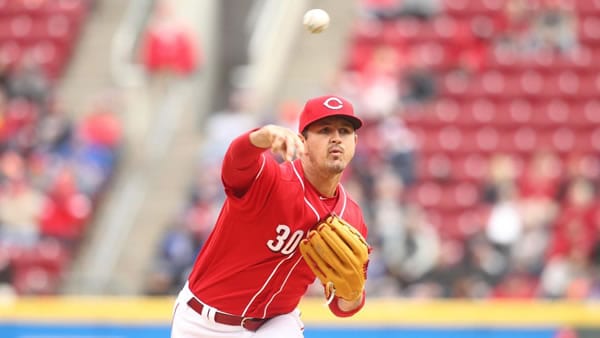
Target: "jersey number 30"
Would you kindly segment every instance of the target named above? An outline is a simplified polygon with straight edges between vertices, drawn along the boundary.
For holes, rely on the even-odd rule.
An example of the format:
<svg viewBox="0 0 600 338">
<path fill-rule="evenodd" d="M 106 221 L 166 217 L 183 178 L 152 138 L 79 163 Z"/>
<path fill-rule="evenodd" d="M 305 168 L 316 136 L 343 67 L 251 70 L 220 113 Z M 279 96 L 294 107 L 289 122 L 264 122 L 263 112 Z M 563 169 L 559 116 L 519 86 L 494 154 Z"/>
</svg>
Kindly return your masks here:
<svg viewBox="0 0 600 338">
<path fill-rule="evenodd" d="M 304 230 L 298 230 L 293 233 L 291 233 L 290 227 L 284 224 L 279 224 L 276 229 L 277 237 L 268 241 L 267 242 L 267 247 L 274 252 L 279 252 L 282 254 L 287 255 L 293 252 L 299 244 L 304 235 Z"/>
</svg>

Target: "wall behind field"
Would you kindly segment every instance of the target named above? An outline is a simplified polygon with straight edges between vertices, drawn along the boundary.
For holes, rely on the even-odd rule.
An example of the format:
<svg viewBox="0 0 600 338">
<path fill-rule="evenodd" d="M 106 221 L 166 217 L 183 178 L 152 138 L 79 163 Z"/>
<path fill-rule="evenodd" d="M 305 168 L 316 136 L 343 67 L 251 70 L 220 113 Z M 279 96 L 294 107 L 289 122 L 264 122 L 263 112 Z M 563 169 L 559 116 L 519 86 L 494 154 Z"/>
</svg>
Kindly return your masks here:
<svg viewBox="0 0 600 338">
<path fill-rule="evenodd" d="M 483 301 L 479 302 L 443 301 L 432 301 L 370 300 L 362 311 L 351 319 L 335 318 L 328 310 L 321 300 L 309 299 L 301 304 L 302 316 L 306 325 L 305 338 L 351 338 L 355 337 L 368 338 L 391 337 L 414 338 L 469 338 L 473 337 L 512 338 L 600 338 L 600 303 L 594 303 Z M 96 338 L 141 338 L 168 337 L 172 303 L 172 298 L 29 298 L 0 301 L 0 338 L 46 338 L 50 337 L 73 338 L 77 337 Z"/>
</svg>

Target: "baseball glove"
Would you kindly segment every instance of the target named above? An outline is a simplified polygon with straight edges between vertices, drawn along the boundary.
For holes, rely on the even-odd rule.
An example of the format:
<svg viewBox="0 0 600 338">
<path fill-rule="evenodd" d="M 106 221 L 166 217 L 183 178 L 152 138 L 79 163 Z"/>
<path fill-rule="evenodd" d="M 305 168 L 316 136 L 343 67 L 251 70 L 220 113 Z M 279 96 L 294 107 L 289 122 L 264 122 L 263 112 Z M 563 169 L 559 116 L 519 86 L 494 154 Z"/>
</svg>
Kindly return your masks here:
<svg viewBox="0 0 600 338">
<path fill-rule="evenodd" d="M 301 254 L 308 265 L 325 287 L 325 292 L 327 299 L 331 300 L 333 295 L 349 301 L 353 301 L 359 299 L 364 288 L 370 248 L 363 236 L 353 227 L 336 215 L 331 215 L 317 225 L 316 229 L 310 231 L 307 238 L 303 239 L 299 247 Z"/>
</svg>

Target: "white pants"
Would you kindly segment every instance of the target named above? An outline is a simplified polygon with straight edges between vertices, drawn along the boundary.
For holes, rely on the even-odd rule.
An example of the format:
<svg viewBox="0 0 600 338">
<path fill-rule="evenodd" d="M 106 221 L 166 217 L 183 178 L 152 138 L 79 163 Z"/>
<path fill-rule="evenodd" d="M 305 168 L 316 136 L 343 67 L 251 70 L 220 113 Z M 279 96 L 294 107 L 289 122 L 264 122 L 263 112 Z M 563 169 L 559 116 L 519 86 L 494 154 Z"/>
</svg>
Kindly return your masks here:
<svg viewBox="0 0 600 338">
<path fill-rule="evenodd" d="M 180 292 L 175 302 L 173 312 L 173 318 L 171 328 L 171 338 L 208 338 L 227 337 L 279 338 L 283 337 L 290 338 L 304 338 L 303 332 L 304 326 L 300 318 L 300 311 L 297 309 L 289 313 L 274 317 L 268 321 L 255 332 L 250 331 L 240 326 L 235 326 L 217 323 L 214 320 L 215 309 L 203 303 L 204 307 L 201 315 L 187 305 L 188 300 L 194 297 L 187 284 L 186 284 Z"/>
</svg>

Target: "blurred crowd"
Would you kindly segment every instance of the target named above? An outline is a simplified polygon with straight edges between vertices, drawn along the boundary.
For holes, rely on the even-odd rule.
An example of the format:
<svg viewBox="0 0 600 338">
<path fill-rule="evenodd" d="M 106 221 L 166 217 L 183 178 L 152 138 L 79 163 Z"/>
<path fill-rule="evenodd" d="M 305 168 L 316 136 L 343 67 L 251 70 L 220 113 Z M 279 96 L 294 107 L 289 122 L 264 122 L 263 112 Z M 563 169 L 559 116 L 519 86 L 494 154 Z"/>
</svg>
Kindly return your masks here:
<svg viewBox="0 0 600 338">
<path fill-rule="evenodd" d="M 21 44 L 21 53 L 0 60 L 0 293 L 35 294 L 53 294 L 58 292 L 73 256 L 118 163 L 122 136 L 121 125 L 116 116 L 117 103 L 114 93 L 99 95 L 85 112 L 74 112 L 64 105 L 56 91 L 60 72 L 51 64 L 42 62 L 50 56 L 40 55 L 38 49 L 14 36 L 2 43 Z M 63 6 L 43 1 L 23 3 L 14 0 L 9 7 L 5 3 L 1 9 L 3 20 L 14 15 L 36 18 L 44 22 L 45 15 L 52 16 L 69 11 L 83 16 L 76 19 L 84 21 L 87 1 L 73 1 Z M 34 36 L 44 42 L 44 35 Z M 59 64 L 67 64 L 67 60 L 60 60 Z"/>
<path fill-rule="evenodd" d="M 367 287 L 372 296 L 398 296 L 420 298 L 600 298 L 600 198 L 598 191 L 600 176 L 600 147 L 581 154 L 572 148 L 566 152 L 551 145 L 532 148 L 523 156 L 493 148 L 485 153 L 472 154 L 466 161 L 467 173 L 461 177 L 452 169 L 453 154 L 440 152 L 433 154 L 425 147 L 422 133 L 435 108 L 463 83 L 480 79 L 487 70 L 494 69 L 498 55 L 509 55 L 520 62 L 534 64 L 533 60 L 578 58 L 582 50 L 591 52 L 582 41 L 579 2 L 552 0 L 524 1 L 362 0 L 361 15 L 348 48 L 347 62 L 329 90 L 349 98 L 367 122 L 359 134 L 359 146 L 349 174 L 345 178 L 345 187 L 364 208 L 370 230 L 369 241 L 373 245 Z M 244 110 L 251 96 L 241 90 L 233 94 L 228 109 L 210 116 L 205 128 L 206 141 L 199 155 L 197 179 L 192 183 L 186 204 L 176 216 L 158 251 L 156 263 L 150 276 L 147 292 L 153 294 L 175 293 L 184 281 L 197 252 L 207 237 L 224 198 L 219 178 L 220 159 L 229 141 L 240 133 L 261 123 Z M 285 102 L 274 115 L 273 122 L 295 128 L 295 120 L 301 107 L 299 102 Z M 442 210 L 449 204 L 460 209 L 460 213 L 446 213 Z M 320 294 L 318 287 L 308 293 Z M 460 77 L 463 82 L 446 80 Z M 590 110 L 588 117 L 599 112 Z M 453 191 L 448 201 L 443 199 Z"/>
<path fill-rule="evenodd" d="M 369 288 L 372 295 L 438 298 L 440 297 L 488 298 L 600 298 L 600 196 L 598 194 L 600 152 L 578 154 L 577 149 L 565 153 L 550 143 L 522 155 L 497 143 L 495 148 L 482 150 L 470 144 L 481 172 L 476 179 L 464 179 L 452 172 L 452 156 L 470 152 L 445 143 L 433 155 L 425 145 L 442 123 L 441 141 L 451 143 L 461 138 L 443 136 L 443 121 L 427 123 L 437 104 L 449 98 L 454 102 L 470 102 L 468 95 L 452 97 L 452 87 L 461 85 L 461 81 L 446 83 L 448 77 L 478 84 L 479 79 L 495 75 L 494 54 L 512 54 L 517 60 L 532 60 L 540 57 L 568 58 L 579 51 L 577 14 L 574 1 L 365 1 L 364 19 L 357 24 L 357 43 L 336 88 L 358 105 L 361 114 L 368 114 L 370 121 L 361 133 L 360 147 L 349 182 L 370 213 L 371 241 L 375 247 L 370 267 Z M 495 121 L 477 122 L 487 141 L 498 131 L 488 126 Z M 486 98 L 485 79 L 473 94 Z M 449 202 L 444 200 L 451 190 L 456 192 Z M 476 107 L 474 114 L 481 114 L 483 107 Z M 418 39 L 432 37 L 429 44 Z M 523 99 L 520 96 L 506 99 L 507 101 Z M 515 114 L 528 114 L 525 108 Z M 445 148 L 456 152 L 440 153 Z M 563 102 L 575 102 L 568 97 Z"/>
</svg>

